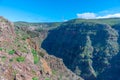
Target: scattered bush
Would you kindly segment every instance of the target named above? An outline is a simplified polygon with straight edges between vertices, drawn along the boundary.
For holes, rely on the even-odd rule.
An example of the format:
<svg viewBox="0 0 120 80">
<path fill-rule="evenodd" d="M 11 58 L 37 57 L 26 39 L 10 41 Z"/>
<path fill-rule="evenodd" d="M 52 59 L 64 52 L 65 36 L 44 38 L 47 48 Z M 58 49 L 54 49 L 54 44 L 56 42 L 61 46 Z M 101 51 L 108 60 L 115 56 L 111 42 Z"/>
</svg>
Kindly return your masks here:
<svg viewBox="0 0 120 80">
<path fill-rule="evenodd" d="M 39 80 L 37 77 L 33 77 L 32 80 Z"/>
<path fill-rule="evenodd" d="M 6 60 L 6 56 L 2 56 L 1 59 L 3 62 Z"/>
<path fill-rule="evenodd" d="M 18 72 L 17 70 L 16 70 L 15 71 L 14 69 L 13 74 L 15 77 Z"/>
<path fill-rule="evenodd" d="M 26 40 L 25 36 L 24 38 L 23 36 L 22 40 Z"/>
<path fill-rule="evenodd" d="M 19 56 L 21 57 L 17 57 L 16 60 L 16 61 L 20 62 L 24 62 L 25 61 L 25 57 Z"/>
<path fill-rule="evenodd" d="M 37 55 L 33 55 L 34 59 L 34 64 L 37 64 L 39 61 L 39 56 Z"/>
<path fill-rule="evenodd" d="M 28 37 L 29 36 L 25 34 L 22 36 L 22 40 L 26 40 Z"/>
<path fill-rule="evenodd" d="M 52 74 L 55 75 L 57 73 L 56 70 L 52 70 Z"/>
<path fill-rule="evenodd" d="M 44 79 L 47 80 L 51 80 L 48 78 Z"/>
<path fill-rule="evenodd" d="M 13 55 L 15 52 L 15 50 L 10 50 L 8 53 L 11 55 Z"/>
<path fill-rule="evenodd" d="M 34 64 L 37 64 L 39 62 L 39 58 L 38 54 L 36 50 L 32 49 L 32 53 L 34 58 Z"/>
<path fill-rule="evenodd" d="M 38 54 L 42 57 L 44 57 L 45 54 L 41 52 Z"/>
<path fill-rule="evenodd" d="M 0 52 L 1 51 L 4 49 L 0 48 Z"/>
<path fill-rule="evenodd" d="M 32 49 L 32 54 L 35 55 L 37 54 L 37 51 L 34 49 Z"/>
<path fill-rule="evenodd" d="M 20 45 L 19 43 L 17 47 L 20 47 Z"/>
<path fill-rule="evenodd" d="M 62 76 L 61 74 L 59 80 L 62 80 Z"/>
<path fill-rule="evenodd" d="M 13 59 L 9 59 L 10 62 L 13 62 Z"/>
</svg>

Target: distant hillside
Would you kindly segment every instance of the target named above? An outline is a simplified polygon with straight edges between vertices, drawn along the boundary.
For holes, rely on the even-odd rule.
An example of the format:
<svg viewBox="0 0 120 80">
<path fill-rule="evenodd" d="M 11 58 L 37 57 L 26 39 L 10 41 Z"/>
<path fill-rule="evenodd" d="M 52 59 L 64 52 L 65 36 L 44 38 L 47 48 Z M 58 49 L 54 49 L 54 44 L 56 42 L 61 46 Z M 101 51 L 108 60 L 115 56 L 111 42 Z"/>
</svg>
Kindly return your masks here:
<svg viewBox="0 0 120 80">
<path fill-rule="evenodd" d="M 115 25 L 116 24 L 120 24 L 120 18 L 104 18 L 102 19 L 74 19 L 67 22 L 67 23 L 71 24 L 69 23 L 74 24 L 78 24 L 84 22 L 90 22 L 102 24 L 107 24 L 111 26 Z"/>
<path fill-rule="evenodd" d="M 38 30 L 41 29 L 50 29 L 55 28 L 61 24 L 63 22 L 54 22 L 48 23 L 50 22 L 44 23 L 33 23 L 18 21 L 20 22 L 14 22 L 15 26 L 24 27 L 36 27 L 34 28 Z"/>
<path fill-rule="evenodd" d="M 75 73 L 80 76 L 86 80 L 120 80 L 119 71 L 120 73 L 120 60 L 119 62 L 120 56 L 119 58 L 120 52 L 119 54 L 120 48 L 120 25 L 120 18 L 111 18 L 109 19 L 87 19 L 89 20 L 81 19 L 75 19 L 65 22 L 58 27 L 52 30 L 49 30 L 49 33 L 46 38 L 43 42 L 42 44 L 42 48 L 46 50 L 49 54 L 54 55 L 57 57 L 62 58 L 65 65 Z"/>
</svg>

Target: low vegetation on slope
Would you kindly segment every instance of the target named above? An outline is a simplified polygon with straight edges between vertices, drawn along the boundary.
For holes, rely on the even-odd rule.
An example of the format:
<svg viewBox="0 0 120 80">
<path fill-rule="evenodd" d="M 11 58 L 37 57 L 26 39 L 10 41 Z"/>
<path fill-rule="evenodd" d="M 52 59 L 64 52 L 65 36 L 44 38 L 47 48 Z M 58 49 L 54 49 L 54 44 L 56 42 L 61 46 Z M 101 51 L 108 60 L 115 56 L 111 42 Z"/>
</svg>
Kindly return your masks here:
<svg viewBox="0 0 120 80">
<path fill-rule="evenodd" d="M 77 76 L 65 67 L 61 60 L 56 58 L 52 56 L 47 55 L 47 53 L 39 47 L 40 43 L 41 43 L 40 40 L 42 40 L 44 36 L 40 35 L 42 34 L 41 32 L 38 36 L 34 36 L 30 35 L 32 34 L 31 28 L 29 29 L 23 29 L 18 26 L 16 27 L 13 26 L 15 25 L 2 17 L 0 17 L 0 80 L 83 80 L 83 79 Z M 55 63 L 50 62 L 52 59 L 54 62 Z M 35 32 L 33 30 L 33 35 L 34 35 Z M 60 71 L 59 67 L 62 67 Z M 56 65 L 54 64 L 59 63 Z M 27 33 L 30 32 L 29 34 Z M 57 62 L 58 61 L 60 62 Z"/>
</svg>

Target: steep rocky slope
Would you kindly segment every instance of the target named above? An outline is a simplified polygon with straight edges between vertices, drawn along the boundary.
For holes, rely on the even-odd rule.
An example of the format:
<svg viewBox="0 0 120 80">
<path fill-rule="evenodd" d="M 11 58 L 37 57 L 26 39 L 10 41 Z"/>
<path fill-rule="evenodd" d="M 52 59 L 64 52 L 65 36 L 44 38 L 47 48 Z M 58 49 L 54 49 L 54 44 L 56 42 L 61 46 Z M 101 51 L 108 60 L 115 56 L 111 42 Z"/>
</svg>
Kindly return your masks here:
<svg viewBox="0 0 120 80">
<path fill-rule="evenodd" d="M 44 37 L 42 36 L 36 37 L 30 37 L 32 36 L 25 31 L 24 31 L 18 27 L 14 27 L 14 24 L 10 22 L 6 19 L 2 17 L 0 17 L 0 80 L 83 80 L 82 78 L 77 76 L 72 72 L 65 67 L 62 61 L 62 60 L 55 58 L 57 57 L 50 56 L 43 50 L 39 48 L 40 40 L 41 37 Z M 33 33 L 34 35 L 34 32 Z"/>
<path fill-rule="evenodd" d="M 104 20 L 72 20 L 64 23 L 55 29 L 49 31 L 48 35 L 42 44 L 42 48 L 46 50 L 49 54 L 54 55 L 58 57 L 63 59 L 63 61 L 67 67 L 68 68 L 72 70 L 72 71 L 86 80 L 118 80 L 120 79 L 119 74 L 120 67 L 119 48 L 120 43 L 119 40 L 120 31 L 119 21 L 120 19 L 106 19 Z"/>
</svg>

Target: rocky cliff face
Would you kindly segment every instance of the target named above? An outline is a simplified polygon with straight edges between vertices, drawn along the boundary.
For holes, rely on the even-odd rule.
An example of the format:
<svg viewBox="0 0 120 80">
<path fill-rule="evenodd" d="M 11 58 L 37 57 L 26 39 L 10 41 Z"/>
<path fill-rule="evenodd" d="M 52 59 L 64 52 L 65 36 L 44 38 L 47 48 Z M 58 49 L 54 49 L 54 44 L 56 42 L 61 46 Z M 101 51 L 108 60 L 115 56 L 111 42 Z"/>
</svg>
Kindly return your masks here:
<svg viewBox="0 0 120 80">
<path fill-rule="evenodd" d="M 66 68 L 61 60 L 54 57 L 48 55 L 45 51 L 40 48 L 39 47 L 40 42 L 39 42 L 41 37 L 43 37 L 44 36 L 36 37 L 32 37 L 25 31 L 24 31 L 17 27 L 18 28 L 14 29 L 15 28 L 13 23 L 12 23 L 6 19 L 2 17 L 0 17 L 0 80 L 83 80 L 81 77 L 77 76 L 72 72 Z M 53 64 L 51 61 L 51 60 L 54 62 Z M 60 68 L 62 69 L 59 69 Z"/>
<path fill-rule="evenodd" d="M 9 43 L 8 45 L 7 43 L 6 46 L 9 45 L 11 42 L 12 44 L 13 38 L 14 40 L 15 34 L 13 25 L 14 24 L 10 22 L 2 17 L 0 17 L 0 43 L 10 42 Z M 5 44 L 3 45 L 1 46 L 5 46 Z"/>
<path fill-rule="evenodd" d="M 43 41 L 42 46 L 49 54 L 54 55 L 58 57 L 63 59 L 63 61 L 67 67 L 68 68 L 72 70 L 72 71 L 86 80 L 114 80 L 112 79 L 118 80 L 120 79 L 119 74 L 119 66 L 120 68 L 119 61 L 119 44 L 120 46 L 119 39 L 120 39 L 119 36 L 120 35 L 119 30 L 119 25 L 115 25 L 109 26 L 111 25 L 106 24 L 91 22 L 77 22 L 77 23 L 67 21 L 69 22 L 64 23 L 59 27 L 55 29 L 49 31 L 47 38 Z"/>
</svg>

